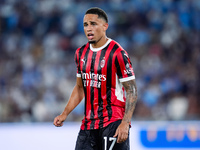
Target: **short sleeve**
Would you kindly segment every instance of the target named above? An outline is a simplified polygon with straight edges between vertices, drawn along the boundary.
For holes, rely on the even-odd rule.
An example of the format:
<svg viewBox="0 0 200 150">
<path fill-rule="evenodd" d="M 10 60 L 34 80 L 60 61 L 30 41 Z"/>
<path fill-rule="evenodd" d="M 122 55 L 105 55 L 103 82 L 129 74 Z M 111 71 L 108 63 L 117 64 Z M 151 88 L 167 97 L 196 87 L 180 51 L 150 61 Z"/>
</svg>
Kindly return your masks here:
<svg viewBox="0 0 200 150">
<path fill-rule="evenodd" d="M 80 60 L 80 56 L 79 52 L 80 48 L 78 49 L 77 49 L 75 53 L 75 57 L 74 57 L 77 68 L 77 77 L 81 77 L 80 62 L 79 64 Z"/>
<path fill-rule="evenodd" d="M 117 69 L 117 75 L 119 79 L 120 82 L 123 82 L 128 81 L 136 78 L 135 77 L 135 76 L 131 61 L 130 60 L 130 59 L 127 52 L 124 50 L 122 50 L 118 52 L 115 59 L 115 65 Z"/>
</svg>

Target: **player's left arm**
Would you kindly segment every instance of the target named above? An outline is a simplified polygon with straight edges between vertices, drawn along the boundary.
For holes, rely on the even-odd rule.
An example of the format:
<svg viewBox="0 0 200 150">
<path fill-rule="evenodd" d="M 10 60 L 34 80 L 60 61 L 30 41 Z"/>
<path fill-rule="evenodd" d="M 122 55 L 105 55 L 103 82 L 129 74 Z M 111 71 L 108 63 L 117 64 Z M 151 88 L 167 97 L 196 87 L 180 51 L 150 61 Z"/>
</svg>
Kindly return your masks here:
<svg viewBox="0 0 200 150">
<path fill-rule="evenodd" d="M 125 141 L 128 137 L 129 127 L 131 120 L 133 112 L 134 112 L 137 100 L 137 88 L 136 83 L 134 78 L 133 80 L 125 81 L 127 82 L 122 82 L 123 87 L 125 88 L 126 94 L 126 100 L 125 113 L 121 123 L 118 127 L 114 136 L 115 137 L 117 137 L 117 143 L 120 143 Z"/>
</svg>

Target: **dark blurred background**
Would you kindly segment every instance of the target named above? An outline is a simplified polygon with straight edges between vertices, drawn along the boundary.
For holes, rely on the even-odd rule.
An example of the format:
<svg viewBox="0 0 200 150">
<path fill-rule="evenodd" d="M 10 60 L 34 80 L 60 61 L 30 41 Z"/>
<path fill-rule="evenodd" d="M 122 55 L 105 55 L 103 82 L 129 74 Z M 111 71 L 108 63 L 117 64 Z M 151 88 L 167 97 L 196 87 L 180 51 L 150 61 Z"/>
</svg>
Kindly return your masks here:
<svg viewBox="0 0 200 150">
<path fill-rule="evenodd" d="M 87 42 L 83 30 L 83 17 L 86 10 L 91 7 L 96 6 L 100 7 L 107 12 L 109 19 L 109 26 L 107 35 L 121 44 L 124 49 L 129 53 L 135 72 L 139 95 L 136 109 L 133 116 L 133 120 L 200 120 L 200 11 L 200 0 L 91 0 L 87 1 L 75 0 L 0 0 L 0 122 L 51 122 L 55 116 L 61 113 L 65 106 L 75 84 L 76 78 L 76 66 L 74 60 L 74 56 L 75 50 L 83 44 Z M 71 113 L 68 120 L 72 121 L 80 121 L 83 116 L 84 101 Z"/>
</svg>

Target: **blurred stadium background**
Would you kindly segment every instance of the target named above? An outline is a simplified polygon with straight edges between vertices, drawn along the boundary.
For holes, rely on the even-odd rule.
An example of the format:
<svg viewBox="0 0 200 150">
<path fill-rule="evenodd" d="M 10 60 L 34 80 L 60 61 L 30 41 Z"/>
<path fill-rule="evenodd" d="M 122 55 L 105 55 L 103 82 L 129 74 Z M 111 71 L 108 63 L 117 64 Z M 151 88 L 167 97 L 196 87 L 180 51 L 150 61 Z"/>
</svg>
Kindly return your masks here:
<svg viewBox="0 0 200 150">
<path fill-rule="evenodd" d="M 170 147 L 159 147 L 160 149 L 179 148 L 181 142 L 192 144 L 185 148 L 193 148 L 200 149 L 200 129 L 200 57 L 200 0 L 194 0 L 89 0 L 87 1 L 75 0 L 0 0 L 0 135 L 9 136 L 5 139 L 0 141 L 6 145 L 6 139 L 11 139 L 12 142 L 16 140 L 12 133 L 16 133 L 16 138 L 21 134 L 21 129 L 26 128 L 27 134 L 31 133 L 31 127 L 38 126 L 37 131 L 43 132 L 41 129 L 50 129 L 46 132 L 51 136 L 59 136 L 59 131 L 65 138 L 64 132 L 68 132 L 67 127 L 72 128 L 76 123 L 80 124 L 83 114 L 84 103 L 82 102 L 71 114 L 67 120 L 69 122 L 64 129 L 58 129 L 58 132 L 53 131 L 58 128 L 50 127 L 55 116 L 61 113 L 66 104 L 76 80 L 76 67 L 74 61 L 74 56 L 75 50 L 83 44 L 87 42 L 83 30 L 83 17 L 86 10 L 91 7 L 96 6 L 100 7 L 107 12 L 109 19 L 109 26 L 107 35 L 121 44 L 128 52 L 131 58 L 136 76 L 136 80 L 138 88 L 138 101 L 136 109 L 133 116 L 133 127 L 139 133 L 133 136 L 138 136 L 142 138 L 143 131 L 146 131 L 139 127 L 141 122 L 149 128 L 152 124 L 156 126 L 162 124 L 160 129 L 154 127 L 150 135 L 159 135 L 159 130 L 168 133 L 168 127 L 174 126 L 170 130 L 175 128 L 180 129 L 178 125 L 182 125 L 180 137 L 184 137 L 180 141 Z M 186 131 L 190 131 L 192 138 L 187 138 Z M 65 147 L 69 143 L 63 139 Z M 152 149 L 145 144 L 146 149 Z M 10 132 L 13 128 L 17 132 Z M 157 141 L 156 145 L 161 142 Z"/>
</svg>

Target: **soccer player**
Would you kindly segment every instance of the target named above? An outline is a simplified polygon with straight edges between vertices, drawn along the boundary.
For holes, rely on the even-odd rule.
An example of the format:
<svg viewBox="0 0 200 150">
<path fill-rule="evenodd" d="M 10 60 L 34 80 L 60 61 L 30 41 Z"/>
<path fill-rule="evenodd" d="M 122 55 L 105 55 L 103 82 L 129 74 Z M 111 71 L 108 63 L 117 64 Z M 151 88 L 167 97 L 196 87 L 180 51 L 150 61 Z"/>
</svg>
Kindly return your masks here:
<svg viewBox="0 0 200 150">
<path fill-rule="evenodd" d="M 77 67 L 77 81 L 67 104 L 63 112 L 54 119 L 54 125 L 58 127 L 62 126 L 64 121 L 70 113 L 81 101 L 85 96 L 85 106 L 84 117 L 78 136 L 76 143 L 76 150 L 130 150 L 129 137 L 129 129 L 132 116 L 136 105 L 137 97 L 137 91 L 134 72 L 132 66 L 130 59 L 126 51 L 115 41 L 106 36 L 106 31 L 108 28 L 108 19 L 106 14 L 101 8 L 93 7 L 86 11 L 83 21 L 84 31 L 89 43 L 77 49 L 75 55 L 75 60 Z"/>
</svg>

